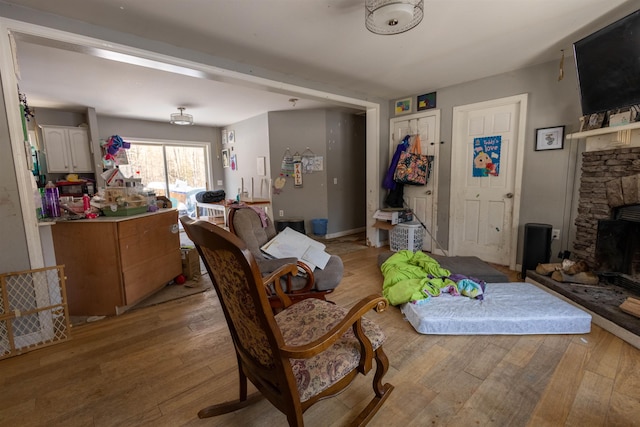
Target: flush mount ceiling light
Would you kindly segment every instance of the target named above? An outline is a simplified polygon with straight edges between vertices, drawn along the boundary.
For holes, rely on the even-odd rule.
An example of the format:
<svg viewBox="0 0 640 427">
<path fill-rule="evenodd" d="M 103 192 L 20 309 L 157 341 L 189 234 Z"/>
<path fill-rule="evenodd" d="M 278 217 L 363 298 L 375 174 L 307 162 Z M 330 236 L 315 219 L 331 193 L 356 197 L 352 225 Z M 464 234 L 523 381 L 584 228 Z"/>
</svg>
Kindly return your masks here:
<svg viewBox="0 0 640 427">
<path fill-rule="evenodd" d="M 184 114 L 185 107 L 178 107 L 178 110 L 180 110 L 180 113 L 175 113 L 171 114 L 170 124 L 181 125 L 193 125 L 193 116 L 189 114 Z"/>
<path fill-rule="evenodd" d="M 423 20 L 423 0 L 365 0 L 365 18 L 366 28 L 375 34 L 388 35 L 403 33 L 417 26 Z"/>
</svg>

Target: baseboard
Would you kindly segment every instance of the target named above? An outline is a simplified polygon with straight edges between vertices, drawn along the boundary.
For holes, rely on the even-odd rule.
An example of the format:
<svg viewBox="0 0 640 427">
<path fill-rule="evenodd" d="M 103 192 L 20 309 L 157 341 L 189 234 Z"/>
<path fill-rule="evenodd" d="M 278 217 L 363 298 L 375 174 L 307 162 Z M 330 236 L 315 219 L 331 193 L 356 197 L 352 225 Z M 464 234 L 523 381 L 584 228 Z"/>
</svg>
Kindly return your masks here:
<svg viewBox="0 0 640 427">
<path fill-rule="evenodd" d="M 327 234 L 325 236 L 326 239 L 329 239 L 341 237 L 358 233 L 366 231 L 366 227 L 361 227 L 354 229 L 341 231 L 339 232 Z"/>
</svg>

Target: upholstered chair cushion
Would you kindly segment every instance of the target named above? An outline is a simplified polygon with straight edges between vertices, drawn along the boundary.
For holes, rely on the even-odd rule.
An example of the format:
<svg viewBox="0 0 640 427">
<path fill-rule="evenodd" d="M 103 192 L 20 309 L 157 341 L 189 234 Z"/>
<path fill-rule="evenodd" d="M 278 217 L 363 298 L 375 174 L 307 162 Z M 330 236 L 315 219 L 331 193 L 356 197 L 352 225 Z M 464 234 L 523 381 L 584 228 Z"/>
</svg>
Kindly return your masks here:
<svg viewBox="0 0 640 427">
<path fill-rule="evenodd" d="M 328 349 L 320 354 L 308 359 L 290 359 L 301 402 L 305 401 L 331 386 L 357 367 L 360 361 L 360 345 L 350 328 L 342 337 Z M 309 343 L 326 333 L 346 316 L 347 310 L 331 303 L 313 298 L 309 298 L 296 303 L 276 315 L 275 319 L 282 334 L 286 345 L 297 346 Z M 386 338 L 383 332 L 375 323 L 363 318 L 362 323 L 364 332 L 371 342 L 374 350 L 381 346 Z"/>
</svg>

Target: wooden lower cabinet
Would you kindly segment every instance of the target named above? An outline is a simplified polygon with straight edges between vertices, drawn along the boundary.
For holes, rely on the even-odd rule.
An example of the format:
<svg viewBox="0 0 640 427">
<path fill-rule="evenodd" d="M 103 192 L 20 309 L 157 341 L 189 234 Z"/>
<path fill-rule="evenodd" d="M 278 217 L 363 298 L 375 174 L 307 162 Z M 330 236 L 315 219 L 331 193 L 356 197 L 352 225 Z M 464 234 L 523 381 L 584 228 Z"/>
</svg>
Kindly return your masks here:
<svg viewBox="0 0 640 427">
<path fill-rule="evenodd" d="M 182 272 L 177 210 L 170 209 L 129 217 L 100 217 L 96 219 L 58 222 L 51 227 L 57 263 L 65 265 L 67 301 L 70 315 L 85 316 L 119 314 L 164 286 Z"/>
</svg>

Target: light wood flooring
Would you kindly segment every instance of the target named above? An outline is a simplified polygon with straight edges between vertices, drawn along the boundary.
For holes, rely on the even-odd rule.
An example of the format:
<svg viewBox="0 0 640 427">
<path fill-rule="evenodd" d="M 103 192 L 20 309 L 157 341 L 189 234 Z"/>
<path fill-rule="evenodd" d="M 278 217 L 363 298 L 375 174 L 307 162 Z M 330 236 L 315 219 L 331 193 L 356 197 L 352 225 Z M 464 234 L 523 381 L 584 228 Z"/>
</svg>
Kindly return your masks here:
<svg viewBox="0 0 640 427">
<path fill-rule="evenodd" d="M 286 426 L 286 418 L 265 401 L 231 414 L 212 419 L 198 420 L 196 413 L 203 407 L 237 396 L 236 364 L 231 342 L 215 292 L 211 291 L 74 328 L 70 341 L 0 361 L 0 426 Z M 405 321 L 397 308 L 391 307 L 386 312 L 367 315 L 381 324 L 388 337 L 384 347 L 391 364 L 385 379 L 396 387 L 370 426 L 630 426 L 640 424 L 640 351 L 593 324 L 590 335 L 489 336 L 438 336 L 420 335 Z M 362 296 L 381 291 L 382 278 L 375 259 L 384 248 L 360 250 L 343 256 L 346 274 L 332 301 L 349 308 Z M 371 397 L 371 375 L 361 377 L 340 396 L 319 402 L 305 413 L 306 426 L 342 426 L 352 419 Z"/>
</svg>

